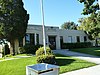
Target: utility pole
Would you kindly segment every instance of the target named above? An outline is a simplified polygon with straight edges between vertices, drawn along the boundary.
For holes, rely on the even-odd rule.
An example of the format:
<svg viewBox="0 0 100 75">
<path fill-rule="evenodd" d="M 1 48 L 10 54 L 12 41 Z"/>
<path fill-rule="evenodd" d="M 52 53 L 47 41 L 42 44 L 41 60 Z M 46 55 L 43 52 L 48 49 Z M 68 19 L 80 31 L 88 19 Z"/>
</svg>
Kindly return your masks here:
<svg viewBox="0 0 100 75">
<path fill-rule="evenodd" d="M 41 8 L 42 21 L 43 34 L 43 42 L 45 55 L 46 55 L 46 43 L 45 40 L 46 42 L 45 37 L 45 31 L 44 18 L 44 13 L 43 4 L 43 0 L 40 0 Z"/>
</svg>

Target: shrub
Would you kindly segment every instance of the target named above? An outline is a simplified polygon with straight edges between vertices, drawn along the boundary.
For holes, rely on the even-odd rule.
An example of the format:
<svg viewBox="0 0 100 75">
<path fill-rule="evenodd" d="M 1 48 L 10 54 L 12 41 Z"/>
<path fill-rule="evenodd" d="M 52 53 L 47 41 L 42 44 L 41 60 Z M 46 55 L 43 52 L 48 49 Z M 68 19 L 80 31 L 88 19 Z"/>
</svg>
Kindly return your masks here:
<svg viewBox="0 0 100 75">
<path fill-rule="evenodd" d="M 62 48 L 63 49 L 67 49 L 80 48 L 84 48 L 91 47 L 93 45 L 89 42 L 82 42 L 78 43 L 63 43 Z"/>
<path fill-rule="evenodd" d="M 55 55 L 41 55 L 37 57 L 37 63 L 46 63 L 51 64 L 55 64 Z"/>
<path fill-rule="evenodd" d="M 26 53 L 25 49 L 23 48 L 25 47 L 19 47 L 19 53 L 20 53 L 23 54 L 21 53 Z"/>
<path fill-rule="evenodd" d="M 44 51 L 44 47 L 40 47 L 36 52 L 36 56 L 44 55 L 45 54 Z M 53 54 L 50 48 L 48 47 L 46 47 L 46 54 L 50 55 Z"/>
<path fill-rule="evenodd" d="M 19 50 L 20 53 L 24 53 L 31 54 L 35 54 L 36 50 L 44 45 L 33 45 L 27 44 L 23 47 L 20 47 Z"/>
</svg>

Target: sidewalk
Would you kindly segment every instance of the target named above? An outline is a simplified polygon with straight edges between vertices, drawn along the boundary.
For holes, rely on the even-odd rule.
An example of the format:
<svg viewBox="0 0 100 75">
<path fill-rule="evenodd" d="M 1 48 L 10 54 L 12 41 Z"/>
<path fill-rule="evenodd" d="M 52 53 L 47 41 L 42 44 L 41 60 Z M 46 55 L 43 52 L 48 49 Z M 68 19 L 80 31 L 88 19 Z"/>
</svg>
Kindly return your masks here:
<svg viewBox="0 0 100 75">
<path fill-rule="evenodd" d="M 95 56 L 87 54 L 86 54 L 75 52 L 70 51 L 66 50 L 54 50 L 53 53 L 62 54 L 68 56 L 70 56 L 84 60 L 98 64 L 99 64 L 99 65 L 93 66 L 94 67 L 85 68 L 78 70 L 73 71 L 61 74 L 59 75 L 100 75 L 100 63 L 100 57 Z"/>
</svg>

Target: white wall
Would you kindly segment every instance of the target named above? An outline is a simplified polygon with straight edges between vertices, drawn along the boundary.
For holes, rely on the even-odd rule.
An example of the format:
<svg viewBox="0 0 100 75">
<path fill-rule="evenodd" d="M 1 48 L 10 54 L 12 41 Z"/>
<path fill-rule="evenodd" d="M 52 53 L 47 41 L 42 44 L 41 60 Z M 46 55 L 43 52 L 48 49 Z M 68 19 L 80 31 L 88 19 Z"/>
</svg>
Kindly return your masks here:
<svg viewBox="0 0 100 75">
<path fill-rule="evenodd" d="M 46 35 L 45 33 L 46 37 L 46 43 L 48 43 L 48 36 L 56 36 L 56 46 L 58 50 L 60 47 L 59 48 L 60 44 L 60 36 L 63 36 L 63 42 L 66 43 L 70 42 L 69 38 L 67 37 L 71 36 L 72 37 L 72 41 L 73 43 L 77 42 L 77 38 L 75 37 L 80 36 L 80 42 L 84 42 L 84 36 L 88 36 L 83 32 L 85 31 L 77 30 L 65 30 L 59 29 L 59 27 L 46 26 L 45 29 Z M 39 34 L 39 43 L 42 44 L 43 44 L 43 38 L 42 29 L 42 25 L 29 25 L 27 29 L 27 32 L 25 33 L 35 33 Z M 90 41 L 88 38 L 87 41 Z"/>
<path fill-rule="evenodd" d="M 60 36 L 63 36 L 63 39 L 65 43 L 68 43 L 69 41 L 68 37 L 71 36 L 72 36 L 72 41 L 73 43 L 77 42 L 77 38 L 75 37 L 79 36 L 80 38 L 80 42 L 84 42 L 84 36 L 88 36 L 83 32 L 85 31 L 77 30 L 64 30 L 60 29 L 59 32 Z M 89 41 L 89 39 L 86 40 Z"/>
</svg>

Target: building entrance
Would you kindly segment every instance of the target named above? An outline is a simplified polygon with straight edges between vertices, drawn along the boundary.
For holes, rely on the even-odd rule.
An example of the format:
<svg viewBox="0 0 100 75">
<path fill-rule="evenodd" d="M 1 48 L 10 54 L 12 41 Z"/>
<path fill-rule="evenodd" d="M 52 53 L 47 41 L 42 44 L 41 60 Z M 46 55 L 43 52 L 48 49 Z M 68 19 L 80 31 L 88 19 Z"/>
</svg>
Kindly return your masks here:
<svg viewBox="0 0 100 75">
<path fill-rule="evenodd" d="M 56 36 L 48 36 L 49 42 L 49 46 L 52 50 L 56 49 Z"/>
</svg>

